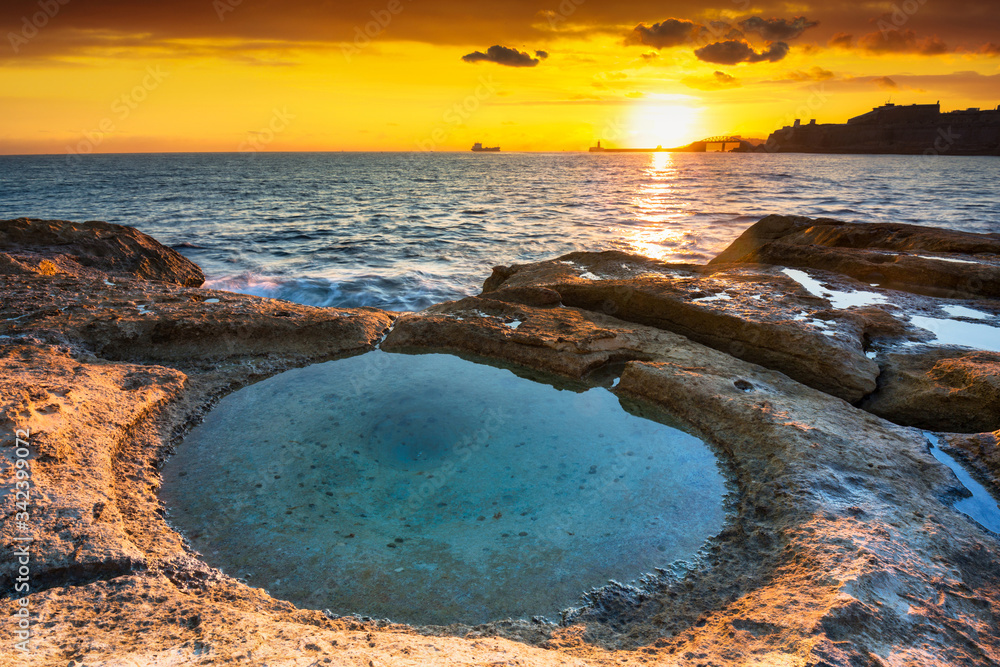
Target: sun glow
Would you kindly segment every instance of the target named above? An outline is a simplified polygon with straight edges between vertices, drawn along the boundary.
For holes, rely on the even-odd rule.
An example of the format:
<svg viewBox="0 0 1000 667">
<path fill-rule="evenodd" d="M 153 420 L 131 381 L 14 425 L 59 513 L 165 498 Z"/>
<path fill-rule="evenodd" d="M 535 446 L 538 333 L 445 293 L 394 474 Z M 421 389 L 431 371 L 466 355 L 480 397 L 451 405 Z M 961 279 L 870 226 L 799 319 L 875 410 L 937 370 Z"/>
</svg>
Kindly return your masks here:
<svg viewBox="0 0 1000 667">
<path fill-rule="evenodd" d="M 660 104 L 645 104 L 637 106 L 632 115 L 631 128 L 636 147 L 646 147 L 650 148 L 658 146 L 669 148 L 685 145 L 700 138 L 694 135 L 698 118 L 697 110 L 687 106 Z"/>
</svg>

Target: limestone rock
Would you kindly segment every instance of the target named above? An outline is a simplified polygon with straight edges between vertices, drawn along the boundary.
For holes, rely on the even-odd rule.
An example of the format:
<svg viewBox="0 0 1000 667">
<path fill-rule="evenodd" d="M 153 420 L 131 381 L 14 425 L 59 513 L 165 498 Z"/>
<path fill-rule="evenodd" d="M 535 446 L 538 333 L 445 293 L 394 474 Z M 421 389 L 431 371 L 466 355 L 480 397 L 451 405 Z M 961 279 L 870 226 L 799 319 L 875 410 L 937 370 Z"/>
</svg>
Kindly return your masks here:
<svg viewBox="0 0 1000 667">
<path fill-rule="evenodd" d="M 990 487 L 995 497 L 1000 498 L 1000 430 L 990 433 L 966 434 L 945 434 L 943 438 L 942 447 L 949 453 L 968 463 Z"/>
<path fill-rule="evenodd" d="M 863 408 L 898 423 L 925 429 L 962 433 L 982 433 L 1000 428 L 1000 353 L 945 349 L 927 351 L 920 353 L 893 353 L 880 360 L 882 371 L 879 389 L 861 404 Z"/>
<path fill-rule="evenodd" d="M 164 287 L 159 283 L 116 278 L 88 280 L 60 274 L 51 278 L 35 276 L 12 276 L 6 281 L 4 302 L 0 303 L 0 333 L 15 341 L 29 334 L 37 339 L 74 346 L 108 359 L 207 362 L 278 352 L 308 356 L 334 356 L 349 350 L 363 349 L 375 344 L 394 319 L 392 315 L 375 309 L 350 310 L 312 307 L 246 295 L 178 287 Z"/>
<path fill-rule="evenodd" d="M 752 362 L 784 372 L 799 381 L 852 402 L 875 390 L 879 366 L 866 356 L 863 343 L 867 329 L 877 325 L 856 314 L 846 317 L 825 311 L 823 301 L 805 292 L 795 281 L 773 269 L 733 267 L 707 274 L 697 267 L 664 264 L 618 252 L 574 253 L 554 261 L 496 269 L 484 287 L 484 299 L 509 289 L 544 288 L 558 293 L 563 305 L 611 315 L 619 319 L 669 331 Z"/>
<path fill-rule="evenodd" d="M 750 228 L 728 248 L 709 263 L 715 265 L 730 263 L 755 263 L 826 270 L 885 287 L 949 298 L 1000 297 L 1000 234 L 976 234 L 910 225 L 878 223 L 856 224 L 827 219 L 815 219 L 793 216 L 768 216 Z"/>
<path fill-rule="evenodd" d="M 124 490 L 114 474 L 123 439 L 143 420 L 169 400 L 177 399 L 187 378 L 175 370 L 150 366 L 83 364 L 56 350 L 27 346 L 0 347 L 0 427 L 6 435 L 18 429 L 28 431 L 30 480 L 35 493 L 29 493 L 28 533 L 18 528 L 13 493 L 3 494 L 0 539 L 12 545 L 17 534 L 31 536 L 33 585 L 58 584 L 67 580 L 86 580 L 93 576 L 117 576 L 145 566 L 145 555 L 131 540 L 118 493 Z M 6 558 L 0 564 L 0 589 L 11 590 L 18 562 Z M 13 449 L 4 448 L 5 468 L 13 465 Z"/>
<path fill-rule="evenodd" d="M 324 310 L 119 276 L 55 270 L 19 255 L 6 265 L 31 269 L 5 276 L 0 312 L 0 454 L 9 459 L 11 428 L 30 428 L 33 460 L 33 651 L 26 664 L 296 664 L 515 664 L 528 666 L 637 664 L 988 665 L 1000 663 L 1000 543 L 941 501 L 959 494 L 952 473 L 930 455 L 924 433 L 893 424 L 789 377 L 659 327 L 628 320 L 647 316 L 645 302 L 660 322 L 690 322 L 729 342 L 751 338 L 733 322 L 747 318 L 759 331 L 787 320 L 794 335 L 832 338 L 827 348 L 813 342 L 813 354 L 864 353 L 864 336 L 920 336 L 884 308 L 843 310 L 784 281 L 778 270 L 662 268 L 653 262 L 611 254 L 501 271 L 490 293 L 403 316 L 385 342 L 385 349 L 471 353 L 518 365 L 521 373 L 553 372 L 590 382 L 592 371 L 626 363 L 615 393 L 634 410 L 664 409 L 716 449 L 733 482 L 732 520 L 682 575 L 665 571 L 591 592 L 557 622 L 506 620 L 470 627 L 415 628 L 301 609 L 211 568 L 172 530 L 156 497 L 159 463 L 177 439 L 222 395 L 291 367 L 372 348 L 395 315 L 373 310 Z M 997 434 L 945 438 L 993 466 Z M 0 538 L 8 549 L 17 527 L 9 494 L 3 498 Z M 941 383 L 973 374 L 977 356 L 942 373 Z M 19 602 L 0 599 L 0 613 L 12 618 Z M 9 583 L 11 563 L 0 563 L 0 582 Z M 795 338 L 775 338 L 771 345 L 795 345 Z M 692 308 L 711 312 L 705 321 Z"/>
<path fill-rule="evenodd" d="M 206 278 L 199 267 L 176 252 L 133 228 L 101 222 L 76 223 L 72 222 L 20 218 L 15 220 L 0 221 L 0 273 L 33 273 L 41 275 L 53 275 L 57 273 L 94 277 L 101 275 L 167 282 L 190 287 L 200 287 Z"/>
</svg>

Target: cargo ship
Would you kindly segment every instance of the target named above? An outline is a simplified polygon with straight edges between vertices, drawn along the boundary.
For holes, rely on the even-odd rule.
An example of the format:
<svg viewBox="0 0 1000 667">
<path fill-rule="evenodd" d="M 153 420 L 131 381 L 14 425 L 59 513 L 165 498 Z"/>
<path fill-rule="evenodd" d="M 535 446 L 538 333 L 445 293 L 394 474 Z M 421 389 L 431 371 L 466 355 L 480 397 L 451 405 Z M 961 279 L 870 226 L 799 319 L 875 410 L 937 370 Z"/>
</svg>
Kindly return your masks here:
<svg viewBox="0 0 1000 667">
<path fill-rule="evenodd" d="M 483 147 L 482 143 L 476 142 L 473 146 L 471 150 L 474 152 L 500 152 L 500 146 L 492 147 Z"/>
</svg>

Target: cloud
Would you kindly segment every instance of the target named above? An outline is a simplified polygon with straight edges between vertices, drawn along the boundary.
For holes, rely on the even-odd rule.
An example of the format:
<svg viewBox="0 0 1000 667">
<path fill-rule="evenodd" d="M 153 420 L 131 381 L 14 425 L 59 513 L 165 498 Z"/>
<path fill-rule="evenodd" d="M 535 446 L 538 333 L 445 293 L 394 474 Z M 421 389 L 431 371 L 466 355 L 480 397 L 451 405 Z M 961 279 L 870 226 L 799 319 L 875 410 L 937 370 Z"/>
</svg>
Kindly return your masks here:
<svg viewBox="0 0 1000 667">
<path fill-rule="evenodd" d="M 660 55 L 655 51 L 653 52 L 649 52 L 641 54 L 641 57 L 646 60 L 649 61 L 657 59 Z"/>
<path fill-rule="evenodd" d="M 843 32 L 838 32 L 831 37 L 828 42 L 828 46 L 835 48 L 852 48 L 854 44 L 854 35 Z"/>
<path fill-rule="evenodd" d="M 542 50 L 536 50 L 535 55 L 539 60 L 543 60 L 548 58 L 550 54 L 546 51 Z"/>
<path fill-rule="evenodd" d="M 923 55 L 938 55 L 950 52 L 949 47 L 936 36 L 922 39 L 918 38 L 915 32 L 911 30 L 889 30 L 869 33 L 861 37 L 858 45 L 863 49 L 872 53 L 911 53 Z"/>
<path fill-rule="evenodd" d="M 1000 43 L 992 43 L 992 42 L 982 46 L 979 50 L 979 54 L 980 53 L 991 56 L 1000 56 Z"/>
<path fill-rule="evenodd" d="M 751 6 L 748 0 L 725 2 L 724 16 L 738 16 L 717 29 L 708 21 L 704 0 L 618 0 L 606 2 L 516 0 L 476 3 L 442 0 L 403 1 L 401 14 L 385 15 L 386 3 L 327 2 L 318 13 L 315 0 L 217 2 L 234 8 L 220 21 L 211 0 L 173 0 L 169 2 L 137 2 L 125 0 L 75 0 L 64 6 L 39 35 L 16 54 L 5 37 L 22 30 L 24 18 L 39 12 L 38 0 L 3 0 L 0 4 L 0 36 L 7 48 L 0 48 L 0 65 L 25 66 L 43 59 L 60 60 L 59 67 L 90 67 L 90 63 L 65 57 L 70 55 L 94 58 L 148 60 L 187 56 L 179 48 L 196 48 L 211 57 L 231 58 L 234 52 L 253 49 L 248 45 L 262 42 L 296 52 L 280 59 L 302 61 L 304 55 L 343 49 L 364 48 L 364 57 L 387 54 L 389 42 L 416 42 L 463 50 L 471 43 L 514 45 L 533 54 L 522 44 L 535 45 L 544 37 L 585 38 L 635 33 L 635 44 L 646 40 L 667 44 L 672 25 L 691 50 L 718 41 L 748 39 L 759 47 L 767 41 L 755 31 L 737 35 L 737 21 L 760 17 L 747 25 L 768 30 L 797 30 L 795 14 L 804 14 L 808 23 L 819 22 L 795 39 L 796 55 L 807 54 L 806 45 L 813 41 L 825 45 L 832 35 L 836 46 L 857 48 L 857 38 L 878 28 L 859 29 L 868 15 L 859 15 L 859 8 L 879 6 L 870 14 L 875 17 L 893 2 L 845 0 L 791 3 L 786 0 L 753 0 L 753 10 L 739 15 L 738 6 Z M 962 44 L 970 54 L 982 45 L 998 41 L 1000 14 L 987 0 L 949 0 L 945 2 L 915 2 L 921 6 L 902 29 L 913 29 L 921 36 L 936 34 L 953 49 Z M 649 19 L 637 34 L 633 29 L 644 16 L 662 22 L 657 30 Z M 558 56 L 580 63 L 580 56 L 566 51 Z M 836 42 L 836 35 L 854 35 L 853 43 Z M 136 41 L 135 49 L 124 51 L 125 41 Z M 595 55 L 599 50 L 581 46 L 582 52 Z M 895 0 L 895 5 L 908 7 L 914 3 Z M 676 24 L 661 19 L 672 16 Z M 651 50 L 640 46 L 635 53 Z"/>
<path fill-rule="evenodd" d="M 487 49 L 486 53 L 478 51 L 463 56 L 462 60 L 469 63 L 488 62 L 511 67 L 535 67 L 540 63 L 542 58 L 547 57 L 547 53 L 536 51 L 537 58 L 533 58 L 529 53 L 499 45 L 493 45 Z"/>
<path fill-rule="evenodd" d="M 626 73 L 620 72 L 602 72 L 594 75 L 591 85 L 597 88 L 602 89 L 613 88 L 633 85 L 627 82 L 629 77 Z"/>
<path fill-rule="evenodd" d="M 741 63 L 778 62 L 787 56 L 790 47 L 785 42 L 777 42 L 769 45 L 766 50 L 758 53 L 753 48 L 746 40 L 728 40 L 708 45 L 695 51 L 696 57 L 703 61 L 715 64 L 730 65 Z"/>
<path fill-rule="evenodd" d="M 735 77 L 721 71 L 715 71 L 711 77 L 685 77 L 680 81 L 685 85 L 692 88 L 709 91 L 726 89 L 738 87 L 742 85 Z"/>
<path fill-rule="evenodd" d="M 800 37 L 807 29 L 817 26 L 818 22 L 810 21 L 804 17 L 797 17 L 792 20 L 774 18 L 766 19 L 755 16 L 739 22 L 739 26 L 746 32 L 759 34 L 765 40 L 769 42 L 777 42 L 788 41 Z"/>
<path fill-rule="evenodd" d="M 829 70 L 824 69 L 818 66 L 814 66 L 809 71 L 802 71 L 798 70 L 790 72 L 783 78 L 787 80 L 804 82 L 809 81 L 827 81 L 835 78 L 836 74 Z"/>
<path fill-rule="evenodd" d="M 887 76 L 872 78 L 870 81 L 875 84 L 881 88 L 888 89 L 899 89 L 899 84 L 891 78 Z"/>
<path fill-rule="evenodd" d="M 626 44 L 641 44 L 659 49 L 679 46 L 689 41 L 701 26 L 690 21 L 671 18 L 647 27 L 644 23 L 638 24 L 626 40 Z"/>
</svg>

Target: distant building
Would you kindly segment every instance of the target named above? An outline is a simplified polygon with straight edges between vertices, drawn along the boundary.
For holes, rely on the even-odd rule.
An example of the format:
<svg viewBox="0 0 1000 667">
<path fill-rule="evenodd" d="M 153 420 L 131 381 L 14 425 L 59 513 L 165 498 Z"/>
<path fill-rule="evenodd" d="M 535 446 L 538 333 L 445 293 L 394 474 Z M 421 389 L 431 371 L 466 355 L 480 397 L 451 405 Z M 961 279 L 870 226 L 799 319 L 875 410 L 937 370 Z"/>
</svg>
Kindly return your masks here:
<svg viewBox="0 0 1000 667">
<path fill-rule="evenodd" d="M 941 113 L 940 103 L 919 105 L 899 106 L 890 103 L 848 120 L 846 124 L 818 124 L 813 120 L 806 126 L 799 120 L 772 133 L 762 150 L 774 152 L 889 154 L 1000 155 L 1000 108 L 983 111 L 978 108 Z"/>
</svg>

